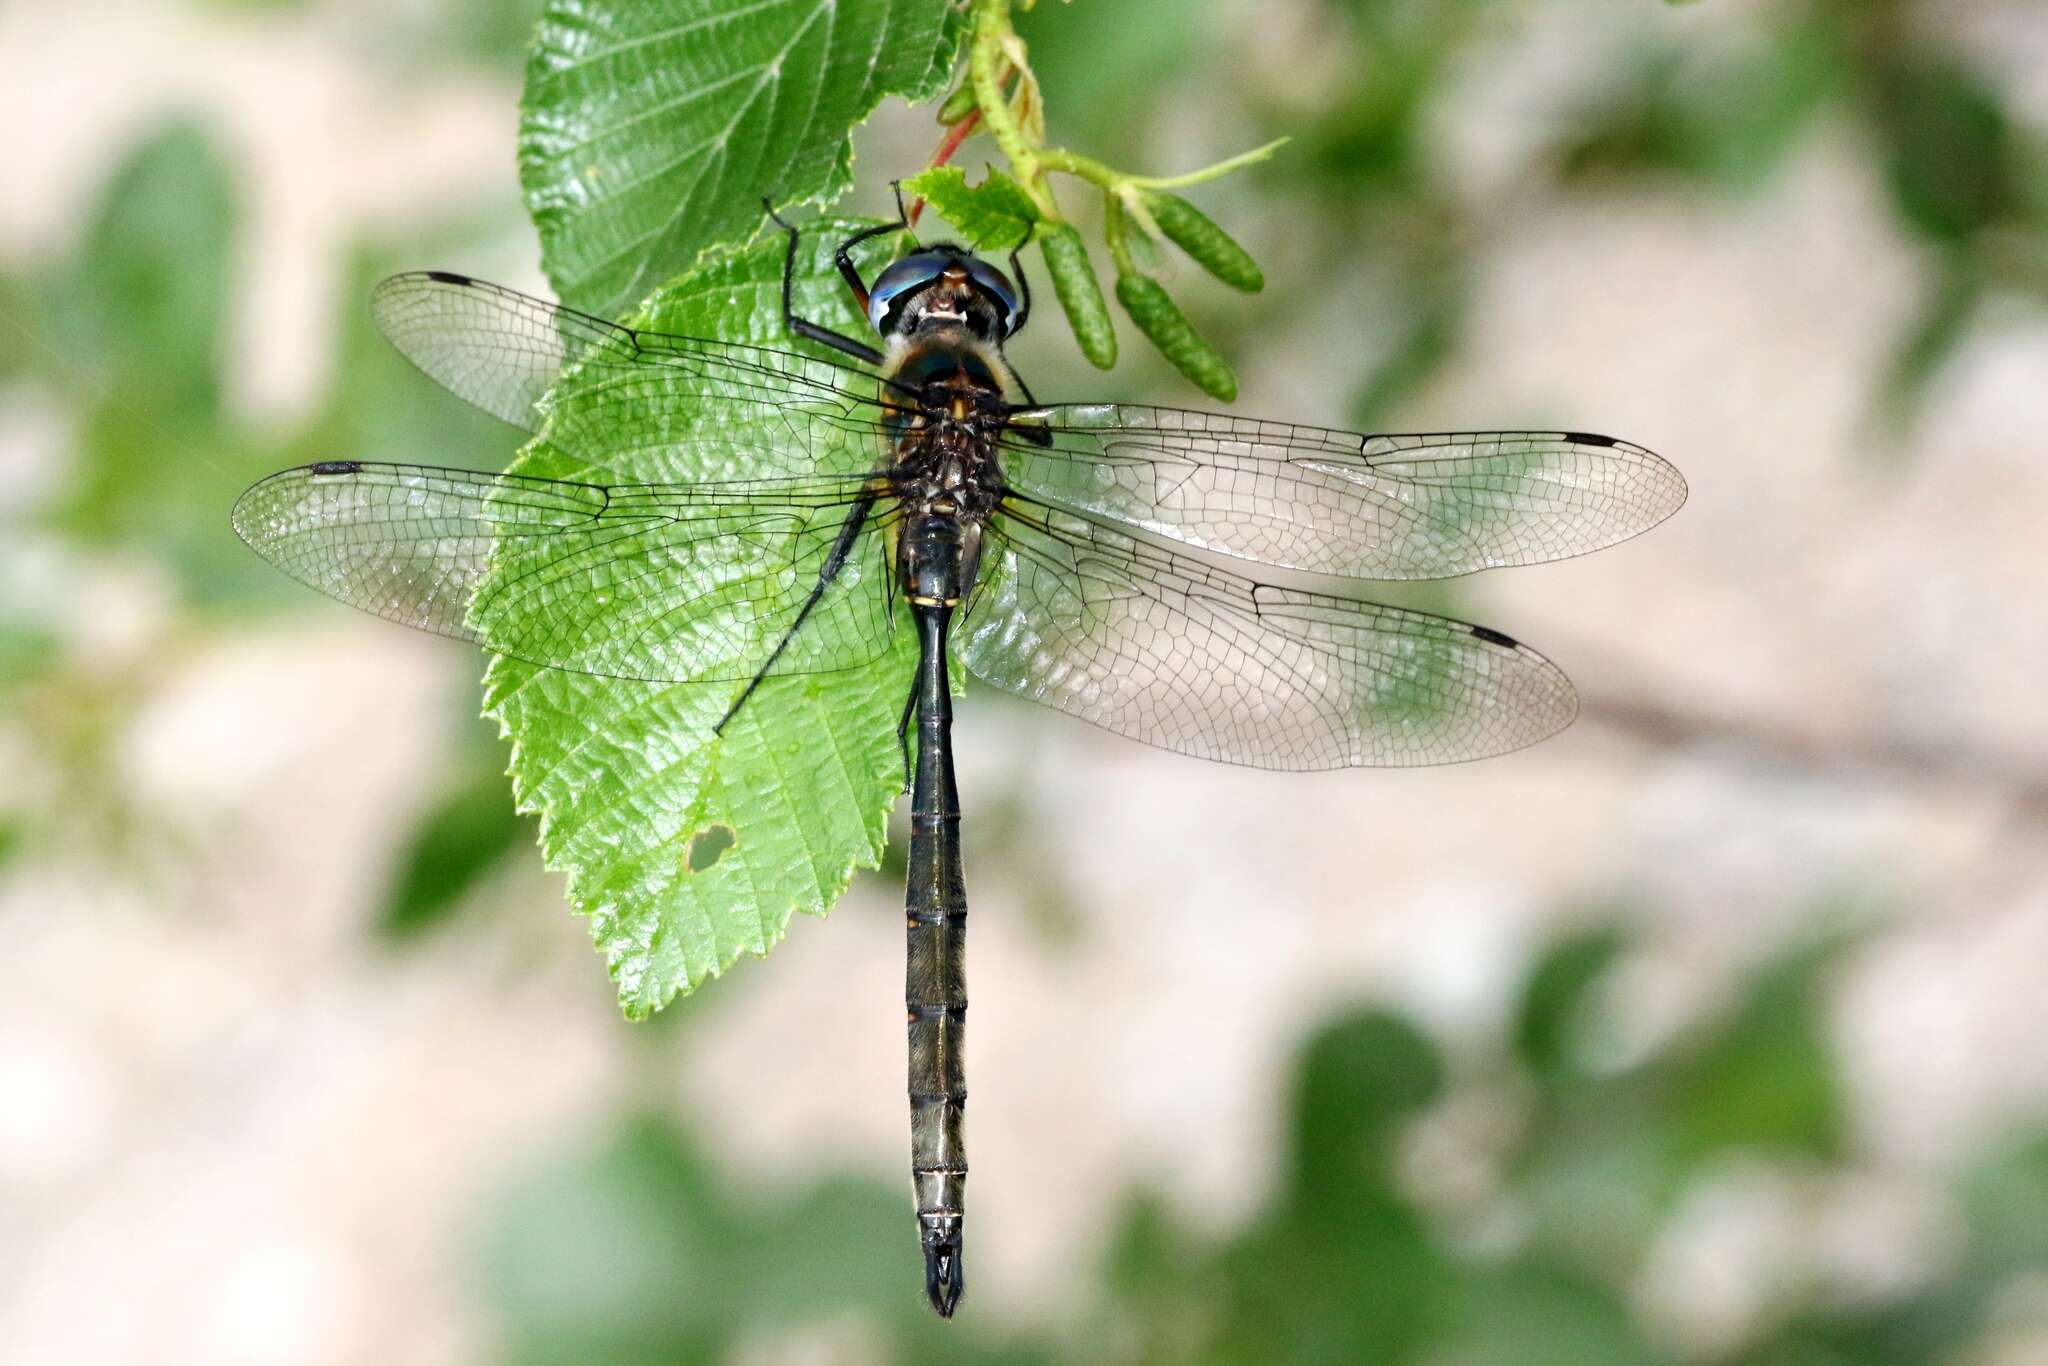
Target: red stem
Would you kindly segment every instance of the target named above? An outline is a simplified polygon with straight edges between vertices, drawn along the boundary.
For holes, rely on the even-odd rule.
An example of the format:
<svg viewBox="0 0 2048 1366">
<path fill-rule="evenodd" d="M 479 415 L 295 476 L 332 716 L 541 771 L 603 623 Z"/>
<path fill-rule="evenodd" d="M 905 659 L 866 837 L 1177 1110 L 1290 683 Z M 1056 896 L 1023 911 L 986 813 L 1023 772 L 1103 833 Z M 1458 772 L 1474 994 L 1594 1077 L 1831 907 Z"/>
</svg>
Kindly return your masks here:
<svg viewBox="0 0 2048 1366">
<path fill-rule="evenodd" d="M 936 168 L 945 165 L 973 131 L 981 118 L 981 111 L 976 108 L 952 125 L 929 161 L 929 167 Z M 919 196 L 913 200 L 908 212 L 909 225 L 914 228 L 925 205 L 925 197 Z"/>
</svg>

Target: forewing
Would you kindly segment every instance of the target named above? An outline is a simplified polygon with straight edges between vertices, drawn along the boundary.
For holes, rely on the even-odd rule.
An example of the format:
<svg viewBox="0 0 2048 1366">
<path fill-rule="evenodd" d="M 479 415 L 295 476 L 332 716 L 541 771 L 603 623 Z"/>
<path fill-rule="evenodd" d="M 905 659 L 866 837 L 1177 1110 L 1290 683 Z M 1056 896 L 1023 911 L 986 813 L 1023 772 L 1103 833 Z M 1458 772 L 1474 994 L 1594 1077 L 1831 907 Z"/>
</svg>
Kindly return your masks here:
<svg viewBox="0 0 2048 1366">
<path fill-rule="evenodd" d="M 1428 614 L 1267 585 L 1144 540 L 1092 517 L 1012 501 L 990 523 L 991 551 L 958 636 L 961 660 L 978 675 L 999 687 L 1138 740 L 1191 756 L 1266 768 L 1300 769 L 1437 764 L 1498 755 L 1534 743 L 1565 727 L 1576 713 L 1576 694 L 1562 672 L 1536 652 L 1499 633 Z"/>
<path fill-rule="evenodd" d="M 248 545 L 294 578 L 345 603 L 409 626 L 469 640 L 533 664 L 611 677 L 667 682 L 738 681 L 761 669 L 817 584 L 863 485 L 836 479 L 697 485 L 598 485 L 404 465 L 332 462 L 283 471 L 252 486 L 235 505 L 233 523 Z M 876 521 L 867 522 L 840 569 L 770 672 L 783 675 L 854 667 L 880 656 L 889 634 Z"/>
<path fill-rule="evenodd" d="M 882 419 L 876 376 L 866 370 L 771 349 L 633 329 L 489 283 L 442 271 L 391 276 L 375 288 L 371 309 L 382 332 L 423 372 L 469 403 L 525 431 L 546 433 L 549 442 L 589 466 L 629 467 L 635 457 L 669 448 L 683 431 L 694 444 L 692 456 L 712 478 L 763 478 L 863 472 L 876 462 Z"/>
<path fill-rule="evenodd" d="M 1031 442 L 1020 433 L 1005 439 L 1003 461 L 1010 484 L 1036 497 L 1135 525 L 1157 535 L 1255 562 L 1316 573 L 1381 580 L 1445 578 L 1493 567 L 1546 562 L 1596 550 L 1639 534 L 1674 513 L 1686 498 L 1686 482 L 1670 464 L 1641 446 L 1586 433 L 1532 432 L 1370 435 L 1203 412 L 1120 404 L 1076 404 L 1021 411 L 1016 427 L 1042 429 Z"/>
</svg>

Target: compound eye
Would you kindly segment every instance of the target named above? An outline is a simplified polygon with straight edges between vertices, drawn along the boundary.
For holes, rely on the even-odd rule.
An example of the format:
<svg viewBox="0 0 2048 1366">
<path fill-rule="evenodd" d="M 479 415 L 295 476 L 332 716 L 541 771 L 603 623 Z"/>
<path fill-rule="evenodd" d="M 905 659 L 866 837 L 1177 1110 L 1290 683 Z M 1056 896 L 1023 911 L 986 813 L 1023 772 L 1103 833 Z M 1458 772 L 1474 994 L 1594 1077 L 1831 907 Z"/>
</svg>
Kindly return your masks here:
<svg viewBox="0 0 2048 1366">
<path fill-rule="evenodd" d="M 1007 276 L 995 267 L 977 258 L 967 263 L 971 280 L 998 303 L 1002 310 L 1001 324 L 1005 337 L 1014 332 L 1018 312 L 1017 291 Z"/>
<path fill-rule="evenodd" d="M 919 252 L 905 257 L 891 264 L 878 276 L 870 292 L 868 307 L 869 320 L 878 332 L 886 332 L 885 321 L 893 304 L 902 296 L 930 285 L 942 275 L 947 265 L 947 259 L 939 253 Z"/>
</svg>

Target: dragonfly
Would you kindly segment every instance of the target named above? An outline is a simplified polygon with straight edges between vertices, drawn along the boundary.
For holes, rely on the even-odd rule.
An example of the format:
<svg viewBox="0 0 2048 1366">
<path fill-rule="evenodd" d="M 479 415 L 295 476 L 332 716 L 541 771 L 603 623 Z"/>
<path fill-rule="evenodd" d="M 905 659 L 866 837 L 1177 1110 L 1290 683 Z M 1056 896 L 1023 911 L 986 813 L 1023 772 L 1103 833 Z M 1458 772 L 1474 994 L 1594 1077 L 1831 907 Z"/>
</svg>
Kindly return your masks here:
<svg viewBox="0 0 2048 1366">
<path fill-rule="evenodd" d="M 1635 536 L 1678 510 L 1687 488 L 1676 468 L 1639 444 L 1573 430 L 1373 434 L 1124 402 L 1040 403 L 1006 359 L 1005 345 L 1030 319 L 1030 284 L 1014 251 L 1008 271 L 950 242 L 915 247 L 865 282 L 855 251 L 907 222 L 868 227 L 837 246 L 833 262 L 875 335 L 853 338 L 798 314 L 793 295 L 800 236 L 770 205 L 768 216 L 788 237 L 780 303 L 787 334 L 817 344 L 815 353 L 653 332 L 612 322 L 460 274 L 432 270 L 390 277 L 372 295 L 380 329 L 418 368 L 459 397 L 596 469 L 631 463 L 620 442 L 683 442 L 715 477 L 692 483 L 587 482 L 336 459 L 275 473 L 241 495 L 231 520 L 249 546 L 295 579 L 355 607 L 549 669 L 731 690 L 720 732 L 770 678 L 858 668 L 880 659 L 899 629 L 914 630 L 919 657 L 897 725 L 910 799 L 906 988 L 912 1189 L 930 1306 L 950 1318 L 963 1295 L 966 898 L 952 742 L 951 657 L 986 682 L 1137 741 L 1208 760 L 1287 771 L 1442 764 L 1504 754 L 1552 736 L 1576 716 L 1574 687 L 1549 659 L 1504 632 L 1315 587 L 1321 581 L 1437 579 L 1576 556 Z"/>
</svg>

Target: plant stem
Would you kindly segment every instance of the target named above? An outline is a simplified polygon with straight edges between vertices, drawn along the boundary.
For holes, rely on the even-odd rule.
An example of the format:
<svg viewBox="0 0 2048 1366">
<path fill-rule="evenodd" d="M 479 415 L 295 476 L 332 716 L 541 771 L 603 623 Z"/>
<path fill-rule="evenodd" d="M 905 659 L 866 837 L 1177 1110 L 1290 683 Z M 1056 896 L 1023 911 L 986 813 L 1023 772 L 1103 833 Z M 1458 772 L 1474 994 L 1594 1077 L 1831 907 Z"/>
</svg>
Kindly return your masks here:
<svg viewBox="0 0 2048 1366">
<path fill-rule="evenodd" d="M 1240 168 L 1266 159 L 1289 140 L 1283 137 L 1246 152 L 1192 172 L 1172 177 L 1126 177 L 1133 186 L 1151 189 L 1169 189 L 1190 186 L 1218 178 Z"/>
<path fill-rule="evenodd" d="M 1037 151 L 1016 120 L 1001 87 L 1000 75 L 1006 56 L 1006 40 L 1014 37 L 1009 20 L 1009 0 L 973 0 L 973 29 L 969 47 L 969 73 L 982 119 L 1004 154 L 1019 181 L 1046 217 L 1054 221 L 1061 219 L 1043 175 Z"/>
<path fill-rule="evenodd" d="M 1145 189 L 1168 189 L 1188 186 L 1215 179 L 1244 166 L 1266 159 L 1288 140 L 1283 138 L 1204 168 L 1178 176 L 1166 177 L 1142 177 L 1119 172 L 1097 159 L 1062 148 L 1040 148 L 1036 154 L 1037 163 L 1045 170 L 1070 174 L 1099 186 L 1110 196 L 1120 198 L 1135 212 L 1141 210 L 1135 192 Z"/>
<path fill-rule="evenodd" d="M 929 167 L 934 168 L 946 165 L 975 128 L 982 118 L 979 108 L 971 110 L 951 127 L 930 160 Z M 927 200 L 921 195 L 914 199 L 908 211 L 908 222 L 914 229 Z"/>
<path fill-rule="evenodd" d="M 1035 85 L 1009 17 L 1012 0 L 972 0 L 973 25 L 969 45 L 969 82 L 983 124 L 1000 147 L 1014 175 L 1048 221 L 1062 221 L 1045 175 L 1053 170 L 1094 183 L 1109 199 L 1119 199 L 1144 224 L 1147 215 L 1138 194 L 1139 190 L 1179 188 L 1205 182 L 1268 157 L 1287 139 L 1280 139 L 1221 162 L 1175 177 L 1141 177 L 1123 173 L 1092 157 L 1062 148 L 1046 148 L 1021 124 L 1003 85 L 1004 76 L 1015 73 L 1021 100 Z M 959 144 L 950 137 L 932 164 L 939 165 Z M 973 117 L 969 114 L 954 129 L 972 129 Z"/>
<path fill-rule="evenodd" d="M 1117 192 L 1121 184 L 1132 180 L 1097 159 L 1061 148 L 1042 149 L 1036 154 L 1039 162 L 1045 169 L 1069 174 L 1088 181 L 1108 191 Z"/>
<path fill-rule="evenodd" d="M 1138 273 L 1129 248 L 1123 202 L 1117 194 L 1108 192 L 1105 196 L 1105 240 L 1120 278 Z"/>
</svg>

